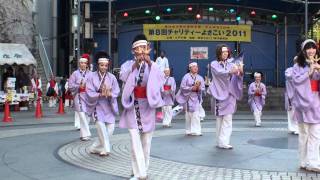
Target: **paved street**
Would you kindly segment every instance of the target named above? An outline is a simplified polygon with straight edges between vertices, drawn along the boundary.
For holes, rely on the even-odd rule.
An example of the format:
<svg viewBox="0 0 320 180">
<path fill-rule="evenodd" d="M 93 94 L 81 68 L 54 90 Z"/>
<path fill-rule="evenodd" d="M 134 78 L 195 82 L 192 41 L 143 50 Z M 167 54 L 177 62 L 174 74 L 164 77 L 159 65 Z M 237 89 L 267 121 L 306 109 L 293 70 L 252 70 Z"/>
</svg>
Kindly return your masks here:
<svg viewBox="0 0 320 180">
<path fill-rule="evenodd" d="M 184 127 L 183 114 L 173 120 L 173 128 L 163 129 L 159 123 L 152 142 L 150 170 L 148 171 L 150 179 L 233 179 L 320 179 L 320 174 L 310 173 L 299 169 L 297 146 L 298 137 L 287 133 L 285 112 L 264 112 L 262 127 L 254 127 L 253 118 L 249 112 L 240 112 L 235 115 L 231 143 L 235 148 L 231 150 L 220 150 L 215 147 L 215 122 L 212 115 L 208 115 L 202 124 L 203 137 L 188 137 L 184 135 Z M 0 169 L 1 179 L 9 180 L 48 179 L 63 180 L 78 179 L 128 179 L 131 173 L 130 158 L 130 147 L 129 136 L 126 130 L 116 128 L 115 133 L 111 139 L 112 151 L 110 156 L 104 158 L 88 153 L 88 148 L 93 141 L 82 142 L 78 139 L 79 133 L 73 126 L 73 112 L 68 110 L 66 115 L 56 115 L 56 109 L 45 109 L 45 117 L 40 120 L 33 119 L 34 112 L 19 112 L 13 113 L 14 123 L 0 123 L 0 154 L 1 158 Z M 91 128 L 95 138 L 96 132 L 92 123 Z"/>
</svg>

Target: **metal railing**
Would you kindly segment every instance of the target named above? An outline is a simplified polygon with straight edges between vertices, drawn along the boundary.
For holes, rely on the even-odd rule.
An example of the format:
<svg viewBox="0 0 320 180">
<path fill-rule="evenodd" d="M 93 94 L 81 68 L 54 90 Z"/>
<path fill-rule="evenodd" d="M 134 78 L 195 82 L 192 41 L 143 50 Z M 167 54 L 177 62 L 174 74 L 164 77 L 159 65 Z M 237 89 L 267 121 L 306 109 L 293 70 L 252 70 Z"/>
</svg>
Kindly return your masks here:
<svg viewBox="0 0 320 180">
<path fill-rule="evenodd" d="M 46 48 L 45 48 L 41 34 L 39 34 L 39 44 L 38 42 L 39 49 L 39 53 L 42 65 L 43 65 L 43 69 L 45 73 L 46 78 L 48 81 L 53 74 L 53 72 L 51 66 L 50 61 L 47 54 Z"/>
</svg>

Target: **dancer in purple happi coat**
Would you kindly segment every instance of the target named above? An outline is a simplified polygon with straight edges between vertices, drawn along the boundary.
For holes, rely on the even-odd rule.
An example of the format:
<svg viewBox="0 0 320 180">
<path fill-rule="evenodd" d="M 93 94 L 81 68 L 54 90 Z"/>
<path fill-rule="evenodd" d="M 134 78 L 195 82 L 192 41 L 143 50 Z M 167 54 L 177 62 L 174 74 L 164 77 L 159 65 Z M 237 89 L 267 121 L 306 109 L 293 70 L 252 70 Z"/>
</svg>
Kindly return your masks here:
<svg viewBox="0 0 320 180">
<path fill-rule="evenodd" d="M 127 61 L 125 66 L 122 66 L 120 74 L 121 74 L 121 78 L 125 83 L 123 90 L 121 101 L 124 109 L 121 115 L 119 127 L 122 128 L 128 128 L 131 140 L 132 168 L 134 177 L 132 178 L 146 179 L 149 165 L 151 143 L 153 131 L 155 130 L 156 112 L 156 108 L 161 107 L 164 105 L 161 95 L 161 90 L 164 80 L 164 74 L 160 71 L 158 67 L 150 58 L 150 45 L 144 35 L 137 35 L 134 39 L 132 45 L 132 50 L 135 60 Z"/>
<path fill-rule="evenodd" d="M 286 86 L 285 93 L 285 109 L 287 110 L 288 128 L 288 132 L 293 134 L 297 135 L 299 134 L 298 129 L 298 124 L 296 119 L 294 116 L 294 105 L 293 107 L 294 99 L 294 89 L 292 81 L 292 73 L 293 67 L 290 67 L 285 70 L 285 76 L 286 80 L 285 84 Z M 295 56 L 294 60 L 294 64 L 296 64 L 297 58 L 297 56 Z"/>
<path fill-rule="evenodd" d="M 307 170 L 312 171 L 320 172 L 320 161 L 319 157 L 320 141 L 320 112 L 319 114 L 320 104 L 319 90 L 320 68 L 319 60 L 320 54 L 316 42 L 310 39 L 308 39 L 303 42 L 301 46 L 301 50 L 298 55 L 297 62 L 293 67 L 292 72 L 292 83 L 294 90 L 294 98 L 293 105 L 295 109 L 294 116 L 298 122 L 299 130 L 299 153 L 300 167 Z"/>
<path fill-rule="evenodd" d="M 80 58 L 79 61 L 79 69 L 73 72 L 68 81 L 68 89 L 73 95 L 74 99 L 75 121 L 75 126 L 76 128 L 80 128 L 80 138 L 81 140 L 86 141 L 90 139 L 91 133 L 89 127 L 89 125 L 90 119 L 87 114 L 87 100 L 86 85 L 88 78 L 90 75 L 91 71 L 88 70 L 88 63 L 89 63 L 87 58 Z"/>
<path fill-rule="evenodd" d="M 255 72 L 254 74 L 255 82 L 253 82 L 249 85 L 248 92 L 248 102 L 252 112 L 253 112 L 254 117 L 255 121 L 255 126 L 260 127 L 261 125 L 261 117 L 263 108 L 265 104 L 265 100 L 267 93 L 266 86 L 261 81 L 262 73 L 258 72 Z"/>
<path fill-rule="evenodd" d="M 204 79 L 198 74 L 198 66 L 196 62 L 193 62 L 189 64 L 189 73 L 185 74 L 181 82 L 179 91 L 178 92 L 176 96 L 176 100 L 180 105 L 184 107 L 185 112 L 186 126 L 186 135 L 201 136 L 202 134 L 201 130 L 200 117 L 199 113 L 200 111 L 202 100 L 202 93 L 204 93 L 205 89 Z"/>
<path fill-rule="evenodd" d="M 173 117 L 172 107 L 174 104 L 175 99 L 176 83 L 174 78 L 170 76 L 170 68 L 166 68 L 164 69 L 165 79 L 164 84 L 162 88 L 161 89 L 161 94 L 164 101 L 164 106 L 162 107 L 163 119 L 163 127 L 171 127 L 172 115 Z"/>
<path fill-rule="evenodd" d="M 119 96 L 120 92 L 119 86 L 116 77 L 111 73 L 107 71 L 111 61 L 107 53 L 103 52 L 99 52 L 96 56 L 98 68 L 97 71 L 91 73 L 90 77 L 88 79 L 87 83 L 88 105 L 88 112 L 93 118 L 95 122 L 96 127 L 98 136 L 98 141 L 95 141 L 89 149 L 91 153 L 98 154 L 101 156 L 105 156 L 109 155 L 110 151 L 110 137 L 113 133 L 115 125 L 115 118 L 119 113 L 117 101 L 117 97 Z"/>
<path fill-rule="evenodd" d="M 229 48 L 225 45 L 218 45 L 216 51 L 216 56 L 217 60 L 211 62 L 211 68 L 212 80 L 208 90 L 208 94 L 212 95 L 211 104 L 211 108 L 214 112 L 216 116 L 216 131 L 217 147 L 224 149 L 230 149 L 234 148 L 230 145 L 230 138 L 232 131 L 232 117 L 236 110 L 236 101 L 242 99 L 243 87 L 243 64 L 239 64 L 237 65 L 227 61 L 231 56 Z"/>
</svg>

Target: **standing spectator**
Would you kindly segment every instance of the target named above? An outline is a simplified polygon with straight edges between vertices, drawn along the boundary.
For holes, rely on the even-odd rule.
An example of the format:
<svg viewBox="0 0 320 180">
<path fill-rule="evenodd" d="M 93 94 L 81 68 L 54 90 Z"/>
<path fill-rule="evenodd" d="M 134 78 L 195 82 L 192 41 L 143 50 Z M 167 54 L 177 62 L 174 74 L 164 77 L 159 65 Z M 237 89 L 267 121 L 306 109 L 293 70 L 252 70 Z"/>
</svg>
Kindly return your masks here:
<svg viewBox="0 0 320 180">
<path fill-rule="evenodd" d="M 39 77 L 35 71 L 32 76 L 31 82 L 32 86 L 32 91 L 35 95 L 34 100 L 34 106 L 36 106 L 36 102 L 39 98 L 41 105 L 42 103 L 42 89 L 41 91 L 42 84 L 40 76 Z"/>
<path fill-rule="evenodd" d="M 17 91 L 22 93 L 23 91 L 23 87 L 26 86 L 30 86 L 30 81 L 27 74 L 24 71 L 23 67 L 19 67 L 17 72 L 16 79 L 16 87 Z"/>
<path fill-rule="evenodd" d="M 165 51 L 162 50 L 160 54 L 160 58 L 159 56 L 156 60 L 156 64 L 159 66 L 160 71 L 164 72 L 165 69 L 170 67 L 169 66 L 169 65 L 167 57 L 165 57 Z"/>
<path fill-rule="evenodd" d="M 3 74 L 2 85 L 2 90 L 6 90 L 5 89 L 6 82 L 9 77 L 14 77 L 13 73 L 13 69 L 10 65 L 6 70 L 7 71 Z"/>
</svg>

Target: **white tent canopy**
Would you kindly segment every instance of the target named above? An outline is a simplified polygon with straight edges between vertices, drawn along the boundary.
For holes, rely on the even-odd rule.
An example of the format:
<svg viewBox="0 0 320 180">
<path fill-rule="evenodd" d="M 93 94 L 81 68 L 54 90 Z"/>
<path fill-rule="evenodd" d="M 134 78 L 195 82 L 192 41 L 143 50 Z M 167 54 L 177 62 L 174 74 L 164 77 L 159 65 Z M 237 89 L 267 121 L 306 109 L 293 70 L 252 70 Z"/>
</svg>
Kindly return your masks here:
<svg viewBox="0 0 320 180">
<path fill-rule="evenodd" d="M 18 65 L 35 65 L 37 64 L 35 59 L 25 44 L 21 44 L 5 43 L 0 43 L 0 65 L 8 64 L 9 65 L 17 64 Z"/>
</svg>

